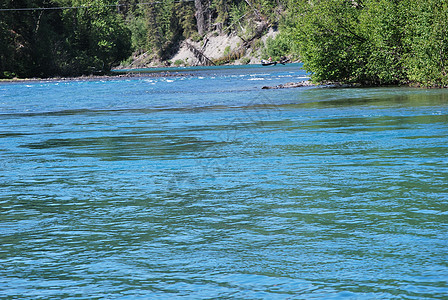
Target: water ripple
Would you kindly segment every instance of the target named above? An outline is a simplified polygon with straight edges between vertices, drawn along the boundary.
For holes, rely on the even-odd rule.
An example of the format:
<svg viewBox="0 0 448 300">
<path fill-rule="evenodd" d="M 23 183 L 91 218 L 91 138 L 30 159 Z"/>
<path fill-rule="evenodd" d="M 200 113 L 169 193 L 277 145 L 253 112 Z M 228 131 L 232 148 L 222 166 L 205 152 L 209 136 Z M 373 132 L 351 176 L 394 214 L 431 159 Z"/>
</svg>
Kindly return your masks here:
<svg viewBox="0 0 448 300">
<path fill-rule="evenodd" d="M 342 298 L 391 299 L 402 298 L 441 299 L 448 295 L 447 275 L 448 139 L 448 111 L 446 91 L 399 88 L 262 90 L 254 93 L 254 81 L 242 79 L 265 78 L 274 81 L 287 75 L 285 69 L 253 73 L 239 69 L 234 75 L 229 69 L 223 76 L 211 71 L 169 83 L 159 78 L 156 85 L 170 90 L 145 97 L 149 82 L 139 79 L 105 82 L 49 83 L 28 87 L 18 84 L 2 84 L 0 139 L 0 288 L 5 298 L 46 299 L 50 298 L 99 299 L 233 298 L 240 299 L 338 299 Z M 189 89 L 184 98 L 177 97 L 182 88 Z M 191 92 L 194 86 L 204 88 L 196 94 Z M 216 87 L 215 83 L 224 78 L 228 82 Z M 305 75 L 295 70 L 298 77 Z"/>
</svg>

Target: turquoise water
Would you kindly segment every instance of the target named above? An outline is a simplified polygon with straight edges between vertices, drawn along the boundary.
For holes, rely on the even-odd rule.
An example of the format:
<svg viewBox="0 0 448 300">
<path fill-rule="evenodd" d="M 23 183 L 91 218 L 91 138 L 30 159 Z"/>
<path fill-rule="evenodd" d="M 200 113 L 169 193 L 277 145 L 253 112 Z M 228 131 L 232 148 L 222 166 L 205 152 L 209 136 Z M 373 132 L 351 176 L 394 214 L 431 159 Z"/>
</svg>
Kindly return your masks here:
<svg viewBox="0 0 448 300">
<path fill-rule="evenodd" d="M 165 77 L 142 77 L 113 80 L 7 83 L 0 84 L 0 292 L 3 299 L 448 299 L 448 91 L 402 88 L 369 88 L 337 89 L 308 87 L 295 89 L 261 90 L 262 86 L 305 80 L 307 75 L 296 64 L 269 68 L 253 67 L 190 69 Z"/>
</svg>

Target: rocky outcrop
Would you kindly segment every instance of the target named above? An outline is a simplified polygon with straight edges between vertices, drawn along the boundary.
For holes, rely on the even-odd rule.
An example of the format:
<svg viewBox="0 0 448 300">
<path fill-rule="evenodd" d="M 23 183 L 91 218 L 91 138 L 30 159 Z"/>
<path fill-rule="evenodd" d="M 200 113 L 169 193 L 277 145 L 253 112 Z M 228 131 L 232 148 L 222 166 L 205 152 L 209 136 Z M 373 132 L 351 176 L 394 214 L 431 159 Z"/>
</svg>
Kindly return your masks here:
<svg viewBox="0 0 448 300">
<path fill-rule="evenodd" d="M 300 82 L 291 82 L 274 86 L 263 86 L 262 89 L 277 89 L 290 88 L 307 87 L 316 85 L 309 81 L 302 81 Z"/>
<path fill-rule="evenodd" d="M 176 66 L 191 66 L 221 64 L 256 64 L 260 63 L 262 54 L 262 49 L 266 41 L 270 37 L 275 37 L 278 32 L 271 28 L 269 30 L 264 23 L 260 23 L 253 35 L 246 39 L 234 34 L 219 34 L 219 31 L 208 32 L 200 41 L 189 39 L 185 40 L 179 45 L 179 49 L 172 57 L 165 61 L 160 61 L 155 55 L 148 52 L 134 54 L 130 63 L 123 64 L 115 69 L 129 69 L 151 67 Z"/>
</svg>

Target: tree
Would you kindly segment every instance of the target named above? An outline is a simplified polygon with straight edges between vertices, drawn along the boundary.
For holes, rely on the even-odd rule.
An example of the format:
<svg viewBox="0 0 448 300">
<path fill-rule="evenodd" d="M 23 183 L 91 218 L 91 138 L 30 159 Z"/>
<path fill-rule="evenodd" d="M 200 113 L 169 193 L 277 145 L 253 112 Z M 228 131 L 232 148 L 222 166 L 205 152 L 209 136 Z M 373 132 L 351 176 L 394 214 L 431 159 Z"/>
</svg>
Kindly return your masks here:
<svg viewBox="0 0 448 300">
<path fill-rule="evenodd" d="M 96 0 L 92 2 L 85 0 L 57 0 L 50 2 L 43 0 L 6 0 L 0 7 L 10 9 L 37 8 L 33 10 L 13 10 L 0 12 L 0 77 L 43 77 L 59 75 L 74 75 L 89 74 L 95 72 L 107 72 L 111 69 L 112 65 L 129 56 L 130 52 L 130 33 L 123 20 L 110 4 L 114 4 L 114 0 Z M 40 9 L 56 6 L 73 7 L 87 6 L 82 8 L 47 10 Z"/>
<path fill-rule="evenodd" d="M 405 65 L 410 81 L 418 83 L 424 86 L 443 86 L 448 87 L 448 1 L 444 0 L 430 0 L 424 1 L 410 0 L 409 5 L 414 8 L 409 13 L 409 21 L 406 25 L 405 29 L 408 33 L 405 38 L 405 43 L 409 45 L 409 50 L 404 57 Z"/>
<path fill-rule="evenodd" d="M 0 77 L 6 77 L 17 76 L 24 77 L 44 75 L 46 72 L 42 65 L 49 62 L 49 52 L 51 41 L 54 36 L 50 23 L 57 23 L 58 19 L 52 12 L 35 11 L 29 10 L 25 11 L 21 10 L 12 10 L 10 11 L 0 11 Z M 0 6 L 0 8 L 14 9 L 42 7 L 44 1 L 40 0 L 21 0 L 17 1 L 5 0 Z"/>
<path fill-rule="evenodd" d="M 313 81 L 328 81 L 359 82 L 365 84 L 392 84 L 413 83 L 429 86 L 448 86 L 447 72 L 448 34 L 448 0 L 365 0 L 361 1 L 347 0 L 330 0 L 326 1 L 310 0 L 292 0 L 297 18 L 293 31 L 297 38 L 298 49 L 306 70 L 311 72 Z"/>
<path fill-rule="evenodd" d="M 207 30 L 208 32 L 208 26 L 211 24 L 208 24 L 209 14 L 210 14 L 209 9 L 209 4 L 208 0 L 194 0 L 196 10 L 195 15 L 197 23 L 197 26 L 198 34 L 202 36 Z"/>
<path fill-rule="evenodd" d="M 328 1 L 302 1 L 299 3 L 300 17 L 296 25 L 297 42 L 300 55 L 304 63 L 305 69 L 312 73 L 312 77 L 314 81 L 361 81 L 365 82 L 374 80 L 366 69 L 368 62 L 368 54 L 371 50 L 371 46 L 360 25 L 361 8 L 353 6 L 351 1 L 337 0 L 330 0 Z"/>
<path fill-rule="evenodd" d="M 108 72 L 114 64 L 126 58 L 130 55 L 130 30 L 125 26 L 123 18 L 114 11 L 114 6 L 107 6 L 114 3 L 110 0 L 96 0 L 92 3 L 85 0 L 72 0 L 71 5 L 76 7 L 87 6 L 84 8 L 69 10 L 64 10 L 62 15 L 64 27 L 65 43 L 64 51 L 60 67 L 62 73 L 66 74 L 75 75 L 87 73 L 104 72 Z M 89 7 L 86 3 L 90 3 Z"/>
</svg>

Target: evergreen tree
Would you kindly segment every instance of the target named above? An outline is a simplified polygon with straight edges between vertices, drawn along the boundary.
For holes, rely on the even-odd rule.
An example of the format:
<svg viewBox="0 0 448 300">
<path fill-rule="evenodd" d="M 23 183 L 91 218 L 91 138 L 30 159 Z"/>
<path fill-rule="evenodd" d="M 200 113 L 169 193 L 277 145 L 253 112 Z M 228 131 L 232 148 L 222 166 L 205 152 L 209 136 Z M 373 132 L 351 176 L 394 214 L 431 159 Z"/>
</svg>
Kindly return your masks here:
<svg viewBox="0 0 448 300">
<path fill-rule="evenodd" d="M 15 76 L 23 77 L 90 74 L 94 72 L 108 72 L 113 64 L 129 56 L 130 52 L 130 34 L 121 16 L 116 13 L 115 7 L 109 5 L 115 3 L 111 0 L 97 0 L 93 2 L 84 0 L 60 0 L 56 2 L 48 2 L 44 0 L 8 0 L 0 6 L 0 8 L 19 10 L 1 11 L 0 26 L 0 76 L 5 78 Z M 49 8 L 54 6 L 75 7 L 86 6 L 84 8 L 45 10 L 39 8 Z M 20 10 L 28 7 L 31 10 Z"/>
</svg>

